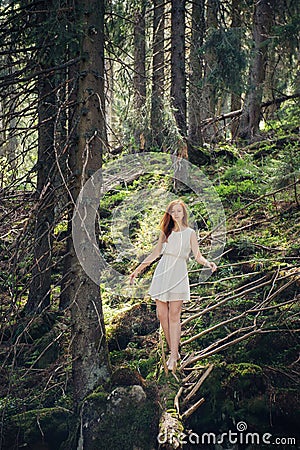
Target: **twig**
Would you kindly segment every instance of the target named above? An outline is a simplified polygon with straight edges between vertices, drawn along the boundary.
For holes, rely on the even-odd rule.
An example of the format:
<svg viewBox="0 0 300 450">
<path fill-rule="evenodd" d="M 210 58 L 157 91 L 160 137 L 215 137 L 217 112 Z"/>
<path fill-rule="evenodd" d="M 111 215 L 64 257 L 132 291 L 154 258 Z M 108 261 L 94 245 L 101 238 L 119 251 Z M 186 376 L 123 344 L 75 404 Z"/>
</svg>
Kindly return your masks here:
<svg viewBox="0 0 300 450">
<path fill-rule="evenodd" d="M 223 345 L 215 349 L 208 352 L 194 357 L 190 362 L 193 363 L 219 352 L 225 349 L 230 346 L 242 341 L 252 336 L 261 332 L 261 330 L 260 329 L 256 329 L 252 331 Z M 254 327 L 250 327 L 248 328 L 252 328 Z M 242 331 L 240 330 L 239 330 L 237 331 Z"/>
<path fill-rule="evenodd" d="M 226 298 L 213 305 L 208 307 L 201 311 L 186 319 L 182 322 L 182 326 L 186 325 L 186 324 L 192 320 L 201 316 L 213 310 L 222 305 L 228 301 L 234 299 L 238 297 L 241 297 L 254 290 L 257 288 L 260 288 L 268 284 L 269 284 L 270 280 L 267 281 L 238 293 Z M 264 276 L 258 280 L 254 282 L 252 282 L 245 286 L 249 286 L 254 283 L 258 281 L 260 281 L 266 278 L 266 276 Z"/>
<path fill-rule="evenodd" d="M 180 388 L 175 397 L 174 402 L 174 406 L 176 410 L 178 415 L 180 415 L 179 400 L 180 397 L 183 391 L 183 387 L 180 387 Z"/>
<path fill-rule="evenodd" d="M 183 420 L 186 419 L 195 412 L 198 408 L 200 406 L 206 401 L 204 400 L 206 399 L 202 398 L 199 400 L 192 406 L 186 411 L 182 414 L 182 418 Z"/>
<path fill-rule="evenodd" d="M 223 281 L 227 281 L 232 280 L 238 278 L 242 278 L 248 276 L 254 275 L 260 273 L 260 271 L 254 271 L 254 272 L 237 275 L 233 275 L 228 277 L 221 278 L 213 281 L 207 282 L 209 281 L 195 283 L 190 285 L 191 287 L 198 286 L 202 284 L 206 285 L 209 284 L 215 284 L 223 282 Z"/>
<path fill-rule="evenodd" d="M 202 375 L 191 391 L 189 393 L 184 399 L 182 403 L 182 405 L 184 405 L 188 403 L 189 401 L 197 392 L 211 372 L 213 370 L 214 366 L 215 365 L 211 364 Z"/>
</svg>

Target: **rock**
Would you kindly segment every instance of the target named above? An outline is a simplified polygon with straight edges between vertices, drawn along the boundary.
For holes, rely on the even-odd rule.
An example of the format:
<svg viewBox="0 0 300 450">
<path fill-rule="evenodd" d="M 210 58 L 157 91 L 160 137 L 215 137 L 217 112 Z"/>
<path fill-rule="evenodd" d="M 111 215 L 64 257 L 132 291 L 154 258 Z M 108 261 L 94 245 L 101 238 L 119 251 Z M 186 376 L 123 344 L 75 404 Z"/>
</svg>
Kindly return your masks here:
<svg viewBox="0 0 300 450">
<path fill-rule="evenodd" d="M 137 385 L 144 386 L 145 382 L 145 381 L 139 373 L 135 370 L 131 370 L 130 368 L 126 367 L 120 367 L 113 373 L 111 378 L 111 382 L 113 386 L 128 386 Z"/>
<path fill-rule="evenodd" d="M 156 447 L 156 437 L 158 433 L 158 415 L 159 409 L 156 389 L 151 385 L 143 387 L 137 384 L 129 386 L 117 386 L 108 394 L 103 391 L 94 393 L 87 398 L 84 404 L 82 418 L 83 429 L 82 434 L 82 443 L 84 450 L 115 450 L 119 449 L 126 450 L 131 450 L 135 448 L 141 450 L 150 450 Z"/>
<path fill-rule="evenodd" d="M 121 410 L 125 410 L 129 407 L 140 404 L 146 400 L 146 395 L 142 387 L 138 385 L 123 387 L 118 387 L 112 391 L 112 392 L 108 397 L 108 407 L 107 411 L 111 414 L 119 414 Z"/>
</svg>

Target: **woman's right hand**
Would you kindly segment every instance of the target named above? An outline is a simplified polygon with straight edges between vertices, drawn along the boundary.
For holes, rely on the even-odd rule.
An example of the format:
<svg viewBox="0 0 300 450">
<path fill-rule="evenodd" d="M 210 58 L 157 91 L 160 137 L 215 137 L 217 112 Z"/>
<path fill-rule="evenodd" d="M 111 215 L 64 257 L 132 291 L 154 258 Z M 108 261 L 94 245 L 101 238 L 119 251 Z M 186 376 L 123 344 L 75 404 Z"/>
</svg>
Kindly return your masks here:
<svg viewBox="0 0 300 450">
<path fill-rule="evenodd" d="M 137 276 L 137 272 L 135 271 L 131 273 L 129 277 L 129 282 L 131 286 L 134 282 L 134 280 Z"/>
</svg>

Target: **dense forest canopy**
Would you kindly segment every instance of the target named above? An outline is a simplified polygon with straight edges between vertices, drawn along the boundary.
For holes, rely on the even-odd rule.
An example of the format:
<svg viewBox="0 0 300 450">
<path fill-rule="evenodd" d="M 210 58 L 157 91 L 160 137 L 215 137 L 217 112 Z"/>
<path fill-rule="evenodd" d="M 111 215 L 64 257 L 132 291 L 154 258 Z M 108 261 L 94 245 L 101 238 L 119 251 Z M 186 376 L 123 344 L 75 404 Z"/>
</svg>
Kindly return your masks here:
<svg viewBox="0 0 300 450">
<path fill-rule="evenodd" d="M 300 377 L 296 369 L 299 286 L 299 111 L 300 81 L 299 2 L 291 0 L 48 0 L 0 0 L 0 253 L 0 312 L 1 448 L 17 448 L 28 443 L 30 449 L 44 440 L 46 448 L 117 448 L 114 440 L 100 441 L 106 433 L 105 421 L 100 433 L 92 419 L 93 401 L 102 402 L 120 381 L 115 372 L 124 365 L 139 372 L 134 384 L 146 390 L 142 424 L 149 434 L 137 444 L 129 439 L 123 448 L 155 448 L 161 401 L 157 399 L 168 380 L 159 376 L 160 356 L 154 308 L 139 282 L 140 296 L 112 289 L 110 283 L 92 281 L 81 263 L 90 233 L 79 226 L 77 247 L 72 236 L 72 219 L 84 185 L 89 179 L 95 188 L 84 201 L 82 214 L 92 208 L 95 214 L 91 225 L 95 252 L 88 263 L 96 268 L 98 252 L 124 278 L 156 241 L 159 229 L 159 219 L 169 200 L 179 196 L 186 202 L 204 254 L 210 249 L 215 223 L 227 224 L 227 239 L 216 277 L 209 280 L 192 260 L 189 265 L 193 301 L 185 313 L 182 345 L 188 355 L 182 371 L 191 363 L 196 389 L 185 388 L 186 374 L 180 379 L 186 411 L 181 417 L 196 417 L 186 426 L 204 427 L 190 403 L 192 397 L 187 389 L 196 394 L 201 363 L 216 365 L 216 374 L 206 394 L 213 404 L 220 373 L 227 373 L 223 416 L 235 421 L 238 408 L 247 411 L 248 406 L 228 402 L 238 377 L 250 377 L 262 398 L 278 391 L 284 414 L 292 416 L 290 429 L 284 422 L 279 431 L 286 434 L 297 421 L 294 388 Z M 215 194 L 222 205 L 222 214 L 212 210 L 192 187 L 194 174 L 201 173 L 209 182 L 205 188 L 212 193 L 207 203 L 215 204 Z M 273 343 L 274 347 L 274 366 L 264 349 Z M 140 163 L 148 158 L 152 165 L 142 172 Z M 169 158 L 176 162 L 174 174 L 169 172 Z M 156 382 L 156 395 L 144 382 Z M 209 422 L 220 431 L 220 419 Z M 274 423 L 279 423 L 282 417 L 274 412 Z M 153 269 L 143 275 L 147 284 Z M 60 426 L 53 441 L 48 436 Z M 258 388 L 261 373 L 265 384 Z M 84 418 L 92 426 L 82 427 Z M 260 422 L 253 419 L 254 430 Z M 101 265 L 96 270 L 101 278 Z M 146 336 L 141 342 L 136 335 Z M 41 427 L 36 417 L 43 418 Z M 148 400 L 155 397 L 155 406 Z"/>
</svg>

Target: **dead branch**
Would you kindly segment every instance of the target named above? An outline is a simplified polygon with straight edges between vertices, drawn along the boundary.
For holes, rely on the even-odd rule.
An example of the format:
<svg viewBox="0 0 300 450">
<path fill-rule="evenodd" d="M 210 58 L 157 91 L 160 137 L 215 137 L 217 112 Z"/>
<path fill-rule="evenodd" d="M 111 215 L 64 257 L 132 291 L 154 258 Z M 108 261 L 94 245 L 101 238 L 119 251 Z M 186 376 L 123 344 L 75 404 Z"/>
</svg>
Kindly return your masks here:
<svg viewBox="0 0 300 450">
<path fill-rule="evenodd" d="M 199 406 L 200 406 L 204 403 L 205 399 L 203 398 L 202 398 L 199 400 L 192 406 L 186 411 L 182 414 L 182 418 L 183 420 L 186 419 L 197 410 Z"/>
<path fill-rule="evenodd" d="M 226 298 L 213 305 L 208 307 L 201 311 L 189 317 L 182 322 L 182 326 L 186 325 L 188 323 L 192 320 L 197 318 L 204 314 L 213 310 L 217 308 L 225 303 L 230 300 L 234 299 L 238 297 L 241 297 L 255 290 L 256 289 L 263 287 L 268 284 L 269 284 L 270 280 L 266 280 L 268 281 L 263 282 L 258 285 L 255 286 L 255 285 L 241 292 L 237 292 L 239 290 L 238 289 L 234 291 L 237 293 Z M 248 284 L 247 286 L 253 285 L 253 284 L 266 278 L 266 276 L 263 276 L 263 277 L 256 281 Z M 231 291 L 229 294 L 224 294 L 227 295 L 231 295 Z"/>
<path fill-rule="evenodd" d="M 216 117 L 208 118 L 201 121 L 201 126 L 204 126 L 211 125 L 217 122 L 222 121 L 240 116 L 241 115 L 243 110 L 239 108 L 239 110 L 228 112 L 230 113 L 223 114 Z M 265 108 L 272 105 L 278 105 L 288 100 L 298 98 L 300 97 L 300 93 L 295 93 L 297 94 L 289 95 L 285 96 L 265 102 L 261 104 L 261 108 Z"/>
<path fill-rule="evenodd" d="M 184 429 L 180 419 L 175 409 L 166 411 L 162 414 L 161 419 L 159 425 L 159 435 L 161 439 L 160 442 L 160 448 L 162 449 L 171 450 L 175 449 L 176 450 L 182 448 L 182 443 L 179 438 Z"/>
<path fill-rule="evenodd" d="M 295 281 L 292 279 L 275 291 L 272 295 L 268 295 L 266 299 L 257 306 L 248 309 L 242 313 L 238 315 L 225 320 L 208 328 L 193 336 L 188 339 L 184 340 L 181 345 L 186 345 L 215 330 L 232 322 L 239 320 L 244 317 L 250 314 L 255 313 L 260 313 L 260 312 L 272 309 L 277 308 L 284 305 L 295 302 L 295 299 L 289 300 L 285 302 L 267 307 L 264 307 L 265 304 L 268 303 L 281 292 L 287 288 Z M 270 290 L 271 292 L 273 288 L 273 283 Z"/>
<path fill-rule="evenodd" d="M 262 331 L 259 329 L 255 329 L 235 339 L 212 350 L 207 352 L 208 353 L 201 353 L 200 355 L 196 356 L 188 362 L 192 364 L 202 359 L 204 359 L 227 348 L 252 336 L 256 334 L 258 334 Z M 240 332 L 244 329 L 240 330 L 236 330 Z M 249 328 L 253 328 L 253 326 L 251 327 L 247 327 Z"/>
<path fill-rule="evenodd" d="M 298 179 L 293 182 L 289 184 L 286 186 L 276 189 L 276 190 L 262 195 L 253 200 L 238 210 L 227 216 L 226 221 L 227 221 L 233 217 L 237 216 L 239 213 L 263 199 L 268 197 L 273 196 L 279 192 L 281 192 L 288 189 L 296 186 L 300 181 L 300 179 Z M 225 220 L 221 221 L 221 222 L 205 235 L 205 237 L 199 242 L 202 242 L 209 238 L 213 233 L 225 224 Z"/>
<path fill-rule="evenodd" d="M 180 415 L 179 400 L 180 397 L 183 391 L 183 387 L 180 387 L 180 388 L 175 397 L 174 402 L 174 406 L 177 412 L 178 416 Z"/>
<path fill-rule="evenodd" d="M 256 272 L 251 272 L 243 274 L 238 275 L 234 275 L 227 277 L 222 278 L 212 281 L 208 281 L 196 283 L 194 283 L 190 285 L 191 287 L 198 286 L 202 284 L 206 284 L 204 285 L 211 284 L 217 284 L 225 281 L 229 281 L 234 279 L 241 278 L 248 276 L 256 275 L 257 274 L 261 272 L 259 271 L 254 271 Z"/>
<path fill-rule="evenodd" d="M 251 223 L 238 228 L 227 230 L 227 234 L 231 234 L 237 232 L 257 226 L 267 222 L 270 222 L 275 216 L 271 216 L 273 217 L 267 218 L 265 219 L 260 221 L 254 222 Z"/>
<path fill-rule="evenodd" d="M 196 394 L 204 382 L 211 372 L 213 370 L 214 366 L 213 364 L 210 364 L 208 368 L 206 370 L 202 375 L 198 381 L 194 386 L 192 390 L 187 394 L 182 403 L 182 405 L 184 405 L 188 403 Z"/>
</svg>

